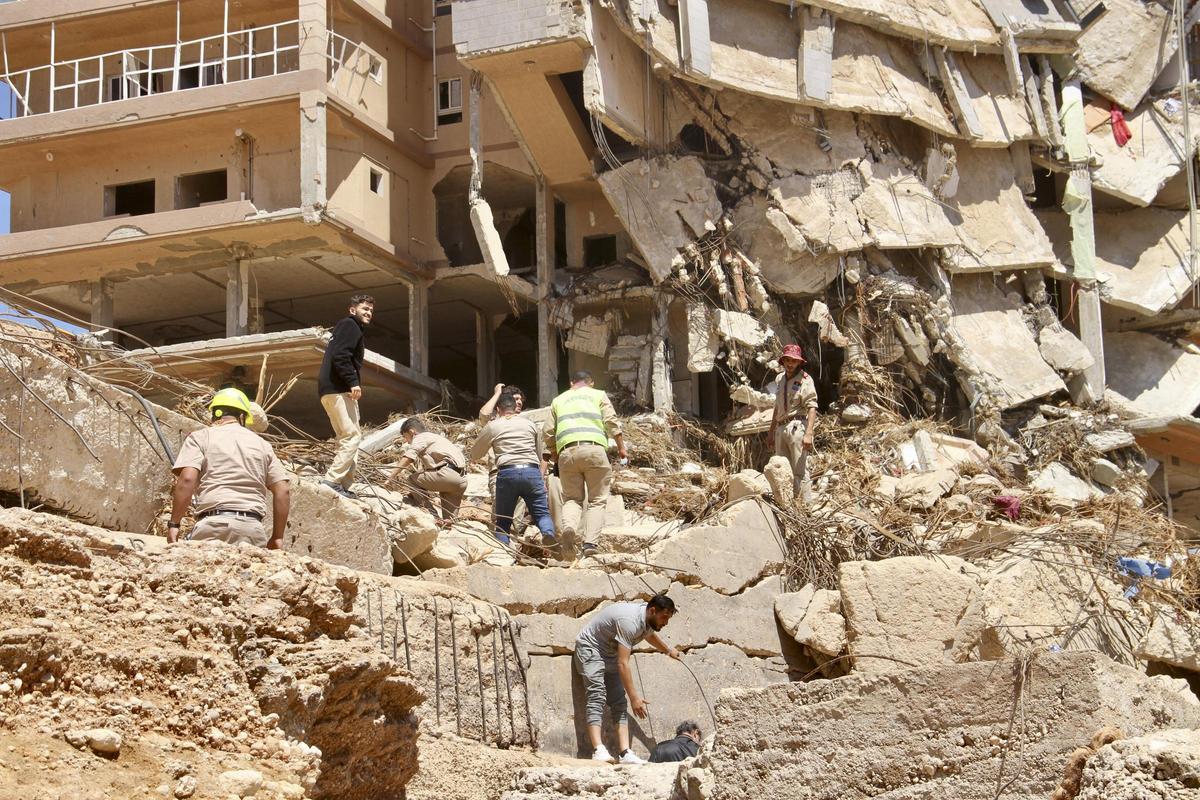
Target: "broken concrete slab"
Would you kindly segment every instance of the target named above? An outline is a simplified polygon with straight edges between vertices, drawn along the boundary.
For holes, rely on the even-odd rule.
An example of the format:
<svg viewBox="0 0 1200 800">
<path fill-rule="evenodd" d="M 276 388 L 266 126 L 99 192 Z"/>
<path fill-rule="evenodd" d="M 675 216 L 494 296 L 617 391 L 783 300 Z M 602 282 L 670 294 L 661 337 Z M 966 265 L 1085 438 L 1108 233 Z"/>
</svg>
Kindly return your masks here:
<svg viewBox="0 0 1200 800">
<path fill-rule="evenodd" d="M 1008 150 L 959 146 L 956 150 L 956 167 L 960 177 L 957 191 L 949 202 L 948 217 L 958 237 L 957 245 L 942 252 L 942 261 L 946 269 L 953 273 L 1018 269 L 1040 269 L 1054 265 L 1056 252 L 1039 219 L 1032 213 L 1017 182 L 1013 160 Z"/>
<path fill-rule="evenodd" d="M 1030 483 L 1031 489 L 1048 493 L 1053 503 L 1072 505 L 1092 499 L 1102 497 L 1103 493 L 1086 481 L 1074 475 L 1069 468 L 1059 462 L 1053 462 L 1035 474 Z"/>
<path fill-rule="evenodd" d="M 863 179 L 859 171 L 853 167 L 816 175 L 794 175 L 771 184 L 770 196 L 804 238 L 807 245 L 813 253 L 844 253 L 858 250 L 874 241 L 868 234 L 859 218 L 854 199 L 863 193 Z"/>
<path fill-rule="evenodd" d="M 1087 446 L 1102 453 L 1110 452 L 1121 448 L 1133 446 L 1136 442 L 1134 435 L 1128 431 L 1119 429 L 1113 429 L 1105 431 L 1087 434 L 1084 440 Z"/>
<path fill-rule="evenodd" d="M 952 303 L 954 308 L 951 325 L 982 372 L 990 379 L 989 384 L 1001 408 L 1008 408 L 1065 389 L 1062 379 L 1041 357 L 1032 333 L 1026 325 L 1019 309 L 988 276 L 956 276 L 953 281 Z M 960 374 L 959 379 L 969 397 L 975 392 L 966 374 Z"/>
<path fill-rule="evenodd" d="M 937 469 L 929 472 L 909 473 L 900 478 L 895 489 L 895 500 L 906 508 L 916 510 L 927 510 L 933 507 L 939 499 L 951 491 L 957 482 L 958 474 L 952 469 Z"/>
<path fill-rule="evenodd" d="M 683 262 L 680 250 L 715 228 L 715 223 L 721 216 L 722 208 L 700 159 L 695 157 L 663 157 L 656 159 L 639 159 L 597 176 L 601 189 L 645 260 L 654 282 L 662 282 Z"/>
<path fill-rule="evenodd" d="M 583 800 L 602 798 L 609 800 L 660 800 L 671 797 L 679 768 L 677 763 L 647 763 L 636 765 L 566 765 L 530 767 L 519 770 L 512 781 L 513 789 L 500 796 L 499 800 L 561 800 L 568 797 Z"/>
<path fill-rule="evenodd" d="M 731 214 L 734 225 L 732 236 L 745 253 L 758 265 L 762 279 L 771 291 L 790 296 L 808 296 L 820 294 L 840 274 L 841 262 L 837 254 L 816 255 L 810 249 L 801 233 L 782 210 L 769 206 L 768 198 L 754 194 L 737 205 Z"/>
<path fill-rule="evenodd" d="M 1134 411 L 1147 416 L 1182 417 L 1190 416 L 1200 404 L 1200 354 L 1174 346 L 1152 335 L 1138 332 L 1109 333 L 1104 340 L 1106 369 L 1109 390 L 1124 399 Z"/>
<path fill-rule="evenodd" d="M 714 309 L 716 329 L 720 337 L 754 348 L 761 348 L 774 333 L 760 321 L 749 314 L 721 309 Z"/>
<path fill-rule="evenodd" d="M 1187 212 L 1156 208 L 1142 208 L 1117 212 L 1097 210 L 1094 215 L 1096 270 L 1102 299 L 1109 304 L 1146 314 L 1156 314 L 1173 307 L 1186 296 L 1200 275 L 1192 277 L 1187 256 Z M 1073 266 L 1070 221 L 1064 213 L 1041 210 L 1038 216 L 1051 240 L 1058 259 L 1065 265 Z"/>
<path fill-rule="evenodd" d="M 727 595 L 736 594 L 766 575 L 775 574 L 782 563 L 783 553 L 778 523 L 771 508 L 757 500 L 746 499 L 726 510 L 716 524 L 706 524 L 685 529 L 653 548 L 647 560 L 674 572 L 675 580 L 689 584 L 702 584 Z"/>
<path fill-rule="evenodd" d="M 966 54 L 956 54 L 955 62 L 960 72 L 964 88 L 979 126 L 977 135 L 971 137 L 972 143 L 979 146 L 1006 147 L 1010 144 L 1035 138 L 1035 132 L 1022 87 L 1011 87 L 1005 60 L 999 56 L 979 54 L 973 57 Z"/>
<path fill-rule="evenodd" d="M 982 8 L 976 3 L 960 3 L 947 0 L 936 0 L 915 4 L 893 0 L 816 0 L 812 5 L 832 11 L 840 17 L 875 29 L 890 35 L 900 35 L 961 50 L 970 51 L 998 43 L 997 31 Z M 786 4 L 787 0 L 774 0 Z"/>
<path fill-rule="evenodd" d="M 1082 32 L 1073 59 L 1084 81 L 1090 88 L 1114 101 L 1128 111 L 1135 108 L 1174 56 L 1178 42 L 1172 12 L 1168 6 L 1136 0 L 1105 0 L 1105 11 Z"/>
<path fill-rule="evenodd" d="M 558 567 L 539 568 L 531 566 L 499 567 L 488 564 L 474 564 L 464 567 L 426 571 L 425 580 L 445 584 L 502 607 L 514 614 L 528 614 L 532 613 L 581 615 L 612 599 L 645 599 L 668 588 L 670 582 L 660 575 L 648 573 L 640 577 L 628 572 L 606 572 L 596 569 L 569 569 Z"/>
<path fill-rule="evenodd" d="M 1091 171 L 1094 188 L 1138 206 L 1150 205 L 1169 181 L 1184 169 L 1189 154 L 1194 155 L 1200 140 L 1200 131 L 1193 131 L 1190 149 L 1185 144 L 1182 120 L 1183 112 L 1180 102 L 1168 103 L 1162 99 L 1145 102 L 1136 111 L 1126 115 L 1126 122 L 1134 133 L 1133 139 L 1124 146 L 1117 145 L 1111 125 L 1104 124 L 1090 131 L 1088 138 L 1089 148 L 1100 157 L 1100 163 Z M 1106 107 L 1102 113 L 1109 114 Z"/>
<path fill-rule="evenodd" d="M 1200 731 L 1180 728 L 1153 732 L 1146 735 L 1120 739 L 1104 746 L 1088 759 L 1083 767 L 1075 800 L 1190 800 L 1200 795 Z"/>
<path fill-rule="evenodd" d="M 905 249 L 953 245 L 958 243 L 959 237 L 942 203 L 925 185 L 920 178 L 894 157 L 880 162 L 865 160 L 858 165 L 864 191 L 853 200 L 863 226 L 877 246 L 882 249 Z"/>
<path fill-rule="evenodd" d="M 751 658 L 735 647 L 723 644 L 711 644 L 683 653 L 682 660 L 697 678 L 694 682 L 684 666 L 659 653 L 638 653 L 632 658 L 635 678 L 653 710 L 651 720 L 640 720 L 629 714 L 629 733 L 637 749 L 647 751 L 668 734 L 663 727 L 688 719 L 709 720 L 706 701 L 698 686 L 709 696 L 725 687 L 760 687 L 788 681 L 786 664 L 781 658 Z M 590 756 L 584 716 L 584 693 L 582 680 L 574 673 L 572 656 L 531 656 L 527 677 L 530 694 L 530 714 L 539 733 L 539 747 L 546 751 Z M 606 712 L 604 726 L 605 738 L 611 750 L 616 741 Z M 672 641 L 669 627 L 663 632 L 667 641 Z"/>
<path fill-rule="evenodd" d="M 945 470 L 956 470 L 963 465 L 972 464 L 978 466 L 986 465 L 991 457 L 988 451 L 973 441 L 934 431 L 922 430 L 915 432 L 912 439 L 913 452 L 917 467 L 922 471 Z"/>
<path fill-rule="evenodd" d="M 787 633 L 800 644 L 819 654 L 832 657 L 840 655 L 845 649 L 847 644 L 846 623 L 841 611 L 841 593 L 836 590 L 817 589 L 811 583 L 799 591 L 776 595 L 774 608 L 777 619 Z"/>
<path fill-rule="evenodd" d="M 820 102 L 801 93 L 797 60 L 801 50 L 800 31 L 787 6 L 746 0 L 708 0 L 712 59 L 712 72 L 705 77 L 687 73 L 681 60 L 677 10 L 666 0 L 654 0 L 652 19 L 631 18 L 627 24 L 633 38 L 679 77 L 721 88 L 733 88 L 744 93 L 842 110 L 903 118 L 942 135 L 953 136 L 957 133 L 924 73 L 910 44 L 848 21 L 837 22 L 828 99 Z M 747 31 L 754 31 L 754 39 L 747 39 Z"/>
<path fill-rule="evenodd" d="M 717 109 L 726 117 L 730 131 L 741 141 L 752 147 L 769 160 L 777 170 L 808 175 L 826 174 L 838 170 L 847 162 L 855 162 L 867 156 L 853 114 L 832 110 L 819 111 L 811 107 L 753 96 L 742 92 L 721 92 L 716 97 Z"/>
<path fill-rule="evenodd" d="M 760 496 L 768 493 L 771 489 L 770 485 L 765 476 L 756 470 L 747 469 L 730 476 L 727 491 L 727 503 L 734 503 L 746 497 Z"/>
<path fill-rule="evenodd" d="M 1093 653 L 1042 654 L 1034 660 L 928 666 L 886 676 L 853 674 L 835 680 L 723 691 L 717 705 L 719 732 L 710 758 L 715 777 L 714 800 L 787 797 L 791 800 L 868 797 L 993 800 L 997 774 L 1005 775 L 1005 794 L 1022 798 L 1048 797 L 1059 782 L 1067 756 L 1107 724 L 1133 736 L 1166 727 L 1193 727 L 1200 723 L 1200 705 L 1158 680 Z M 1027 718 L 1045 726 L 1051 735 L 1033 733 L 1033 726 L 1016 741 L 1010 734 L 1015 696 Z M 1020 752 L 1020 769 L 1011 767 L 1016 752 Z"/>
<path fill-rule="evenodd" d="M 895 557 L 876 562 L 844 562 L 839 567 L 839 585 L 842 610 L 846 620 L 847 650 L 854 660 L 854 671 L 875 674 L 900 671 L 915 666 L 967 661 L 976 646 L 983 627 L 980 602 L 980 571 L 958 557 L 944 556 L 939 558 Z"/>
<path fill-rule="evenodd" d="M 496 228 L 492 211 L 486 200 L 481 197 L 476 199 L 470 204 L 469 215 L 484 262 L 497 276 L 505 276 L 509 274 L 509 265 L 503 249 L 503 242 Z"/>
<path fill-rule="evenodd" d="M 1123 473 L 1118 465 L 1107 459 L 1098 458 L 1092 460 L 1092 467 L 1090 475 L 1092 481 L 1103 486 L 1112 488 L 1116 487 L 1123 477 Z"/>
</svg>

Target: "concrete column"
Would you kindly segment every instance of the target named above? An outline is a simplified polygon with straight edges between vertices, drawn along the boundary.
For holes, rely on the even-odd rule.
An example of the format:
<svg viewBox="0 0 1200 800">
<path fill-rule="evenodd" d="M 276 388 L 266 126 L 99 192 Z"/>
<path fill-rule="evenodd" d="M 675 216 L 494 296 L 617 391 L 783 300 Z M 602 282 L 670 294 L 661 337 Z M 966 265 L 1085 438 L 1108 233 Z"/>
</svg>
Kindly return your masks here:
<svg viewBox="0 0 1200 800">
<path fill-rule="evenodd" d="M 554 256 L 555 249 L 554 232 L 554 199 L 543 177 L 538 176 L 536 186 L 536 234 L 538 321 L 538 349 L 537 354 L 538 376 L 538 401 L 541 406 L 549 405 L 558 391 L 558 358 L 557 331 L 551 323 L 548 301 L 552 296 L 555 269 Z"/>
<path fill-rule="evenodd" d="M 300 92 L 300 202 L 304 220 L 310 224 L 318 224 L 327 200 L 327 128 L 326 109 L 327 97 L 325 91 L 316 90 Z M 327 72 L 327 53 L 328 32 L 326 22 L 328 12 L 326 0 L 300 0 L 299 7 L 300 44 L 299 65 L 301 72 L 318 70 L 323 79 Z"/>
<path fill-rule="evenodd" d="M 652 326 L 651 398 L 653 409 L 663 411 L 671 411 L 674 407 L 674 397 L 671 365 L 668 358 L 669 320 L 670 299 L 664 292 L 655 296 L 655 309 Z"/>
<path fill-rule="evenodd" d="M 482 76 L 477 71 L 471 71 L 469 83 L 468 118 L 469 130 L 469 150 L 471 162 L 471 175 L 469 185 L 468 202 L 473 204 L 482 198 L 481 192 L 483 170 L 482 145 L 482 104 L 481 100 Z"/>
<path fill-rule="evenodd" d="M 476 368 L 477 394 L 482 397 L 488 397 L 492 391 L 496 381 L 495 368 L 495 362 L 496 354 L 494 333 L 490 316 L 485 312 L 477 310 L 475 315 L 476 329 Z"/>
<path fill-rule="evenodd" d="M 1086 284 L 1080 284 L 1077 300 L 1079 319 L 1080 338 L 1094 358 L 1094 365 L 1083 372 L 1083 376 L 1092 399 L 1098 401 L 1103 398 L 1106 384 L 1102 319 L 1101 314 L 1101 304 L 1098 287 L 1094 280 Z"/>
<path fill-rule="evenodd" d="M 93 325 L 107 330 L 98 336 L 105 341 L 113 341 L 114 336 L 111 330 L 115 326 L 114 315 L 114 282 L 108 279 L 101 279 L 92 282 L 90 286 L 91 306 L 91 315 L 90 320 Z"/>
<path fill-rule="evenodd" d="M 226 302 L 226 337 L 244 336 L 250 333 L 249 297 L 249 259 L 237 258 L 227 269 Z"/>
<path fill-rule="evenodd" d="M 423 375 L 429 375 L 429 309 L 428 304 L 429 282 L 414 280 L 409 286 L 409 317 L 410 367 Z"/>
</svg>

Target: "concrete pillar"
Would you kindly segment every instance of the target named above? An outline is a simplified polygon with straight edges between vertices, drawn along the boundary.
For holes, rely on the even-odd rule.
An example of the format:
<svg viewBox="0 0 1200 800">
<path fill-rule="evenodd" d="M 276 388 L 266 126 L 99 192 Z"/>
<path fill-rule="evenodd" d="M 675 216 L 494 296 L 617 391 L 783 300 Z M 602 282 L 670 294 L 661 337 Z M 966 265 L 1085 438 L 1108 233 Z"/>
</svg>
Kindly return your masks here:
<svg viewBox="0 0 1200 800">
<path fill-rule="evenodd" d="M 655 296 L 655 310 L 652 322 L 651 401 L 654 409 L 660 411 L 671 411 L 674 407 L 674 397 L 671 365 L 668 358 L 669 320 L 670 299 L 664 292 Z"/>
<path fill-rule="evenodd" d="M 488 397 L 491 393 L 496 382 L 495 367 L 496 352 L 494 334 L 490 315 L 482 311 L 477 310 L 475 314 L 476 330 L 476 370 L 477 394 L 482 397 Z"/>
<path fill-rule="evenodd" d="M 415 280 L 409 284 L 409 319 L 410 367 L 423 375 L 429 375 L 429 308 L 428 303 L 429 283 L 425 281 Z"/>
<path fill-rule="evenodd" d="M 108 279 L 102 279 L 92 282 L 90 286 L 91 308 L 90 320 L 94 326 L 107 330 L 99 334 L 99 338 L 108 341 L 113 341 L 114 336 L 111 329 L 115 326 L 114 315 L 114 282 Z"/>
<path fill-rule="evenodd" d="M 249 259 L 237 258 L 227 269 L 226 302 L 226 337 L 244 336 L 250 333 L 249 295 Z"/>
<path fill-rule="evenodd" d="M 319 224 L 321 214 L 327 202 L 327 143 L 326 92 L 319 90 L 300 92 L 300 196 L 301 208 L 305 221 L 311 224 Z M 323 79 L 327 71 L 327 58 L 326 51 L 328 36 L 326 21 L 328 12 L 326 0 L 300 0 L 299 9 L 300 42 L 299 65 L 300 71 L 319 71 Z"/>
<path fill-rule="evenodd" d="M 469 129 L 469 150 L 471 162 L 471 175 L 469 185 L 468 201 L 472 204 L 481 199 L 482 177 L 483 173 L 482 142 L 482 104 L 481 100 L 482 76 L 477 71 L 471 71 L 469 83 L 468 119 Z"/>
<path fill-rule="evenodd" d="M 536 184 L 536 227 L 538 342 L 537 360 L 538 370 L 538 401 L 541 406 L 549 405 L 558 391 L 558 351 L 557 332 L 550 320 L 549 300 L 552 296 L 555 269 L 554 200 L 543 176 L 538 176 Z"/>
<path fill-rule="evenodd" d="M 678 0 L 679 34 L 681 60 L 685 69 L 690 72 L 706 76 L 711 74 L 712 62 L 708 4 L 707 0 Z"/>
</svg>

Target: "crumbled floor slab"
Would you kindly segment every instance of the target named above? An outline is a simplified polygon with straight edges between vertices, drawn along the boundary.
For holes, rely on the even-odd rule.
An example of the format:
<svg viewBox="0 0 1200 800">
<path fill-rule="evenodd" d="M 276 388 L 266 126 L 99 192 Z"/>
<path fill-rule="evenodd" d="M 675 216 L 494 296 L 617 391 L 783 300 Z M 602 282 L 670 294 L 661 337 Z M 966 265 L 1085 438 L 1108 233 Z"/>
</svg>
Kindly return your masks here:
<svg viewBox="0 0 1200 800">
<path fill-rule="evenodd" d="M 953 283 L 953 330 L 961 339 L 982 370 L 994 380 L 996 398 L 1007 408 L 1065 389 L 1062 379 L 1040 356 L 1037 343 L 1023 318 L 1019 309 L 993 281 L 990 276 L 957 276 Z M 969 384 L 964 382 L 964 389 L 970 392 Z"/>
<path fill-rule="evenodd" d="M 697 526 L 681 531 L 652 550 L 646 560 L 674 571 L 675 579 L 681 582 L 706 586 L 726 595 L 736 594 L 765 576 L 776 572 L 784 559 L 777 521 L 769 506 L 748 498 L 727 511 L 722 522 Z"/>
<path fill-rule="evenodd" d="M 532 566 L 502 567 L 486 564 L 473 564 L 469 566 L 427 571 L 424 575 L 425 579 L 450 586 L 486 601 L 503 607 L 513 614 L 541 613 L 583 615 L 607 600 L 619 599 L 648 598 L 651 594 L 667 589 L 671 581 L 653 573 L 641 576 L 626 572 L 606 572 L 596 569 L 568 569 L 560 567 L 541 568 Z"/>
<path fill-rule="evenodd" d="M 1133 139 L 1123 146 L 1116 144 L 1111 124 L 1102 124 L 1088 135 L 1089 148 L 1102 160 L 1091 172 L 1094 188 L 1138 206 L 1150 205 L 1168 182 L 1185 168 L 1189 148 L 1185 147 L 1181 102 L 1161 100 L 1146 101 L 1136 111 L 1126 115 L 1126 121 L 1133 134 Z M 1200 141 L 1200 132 L 1193 131 L 1192 155 Z M 1097 109 L 1101 114 L 1108 115 L 1107 107 Z"/>
<path fill-rule="evenodd" d="M 713 229 L 721 214 L 721 206 L 701 161 L 695 157 L 676 158 L 665 157 L 653 160 L 640 159 L 599 175 L 598 182 L 606 197 L 646 261 L 655 282 L 664 280 L 682 260 L 680 250 Z"/>
<path fill-rule="evenodd" d="M 1190 275 L 1187 253 L 1187 212 L 1156 208 L 1115 211 L 1097 211 L 1094 216 L 1094 229 L 1096 233 L 1096 271 L 1102 298 L 1106 303 L 1150 315 L 1172 308 L 1184 298 L 1196 281 Z M 1065 265 L 1072 266 L 1070 221 L 1063 213 L 1039 211 L 1038 216 L 1051 240 L 1059 260 Z"/>
<path fill-rule="evenodd" d="M 1149 334 L 1133 332 L 1109 333 L 1105 338 L 1105 355 L 1107 379 L 1110 392 L 1115 393 L 1129 403 L 1133 410 L 1145 416 L 1164 417 L 1190 416 L 1200 404 L 1200 354 L 1175 346 Z"/>
<path fill-rule="evenodd" d="M 1032 660 L 931 666 L 885 675 L 852 675 L 838 679 L 756 689 L 724 689 L 717 706 L 719 728 L 711 759 L 715 780 L 714 799 L 786 797 L 801 800 L 836 797 L 941 798 L 992 800 L 998 774 L 1012 797 L 1048 797 L 1058 783 L 1068 754 L 1087 743 L 1101 726 L 1113 725 L 1134 736 L 1164 727 L 1193 727 L 1200 724 L 1200 702 L 1161 678 L 1151 678 L 1093 653 L 1043 654 Z M 1014 696 L 1024 714 L 1014 723 Z"/>
<path fill-rule="evenodd" d="M 1079 38 L 1074 58 L 1084 81 L 1090 88 L 1111 99 L 1128 111 L 1135 108 L 1174 56 L 1178 40 L 1175 30 L 1172 11 L 1165 5 L 1139 0 L 1105 0 L 1105 11 L 1087 27 Z"/>
</svg>

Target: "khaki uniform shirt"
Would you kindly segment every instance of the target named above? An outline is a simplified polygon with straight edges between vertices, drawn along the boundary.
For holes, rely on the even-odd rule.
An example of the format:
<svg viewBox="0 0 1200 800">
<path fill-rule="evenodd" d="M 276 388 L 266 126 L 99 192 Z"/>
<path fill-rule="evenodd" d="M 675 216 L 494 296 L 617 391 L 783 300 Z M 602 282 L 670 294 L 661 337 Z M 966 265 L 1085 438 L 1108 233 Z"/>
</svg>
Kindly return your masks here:
<svg viewBox="0 0 1200 800">
<path fill-rule="evenodd" d="M 819 406 L 814 382 L 808 374 L 800 370 L 789 380 L 784 372 L 779 373 L 776 378 L 777 383 L 776 400 L 774 411 L 774 420 L 779 423 L 803 417 L 809 409 L 815 409 Z"/>
<path fill-rule="evenodd" d="M 513 415 L 506 417 L 498 417 L 486 425 L 473 445 L 470 458 L 474 461 L 482 459 L 490 448 L 494 454 L 497 468 L 518 464 L 540 464 L 541 454 L 541 427 L 531 420 L 517 415 Z"/>
<path fill-rule="evenodd" d="M 411 444 L 404 449 L 402 455 L 417 464 L 424 470 L 434 471 L 448 463 L 460 470 L 465 468 L 466 463 L 462 449 L 440 434 L 426 431 L 415 435 Z"/>
<path fill-rule="evenodd" d="M 602 420 L 607 434 L 611 439 L 623 433 L 622 427 L 613 405 L 607 393 L 601 392 L 600 409 Z M 557 416 L 551 404 L 549 411 L 549 421 L 545 428 L 545 443 L 547 450 L 556 447 L 556 434 L 558 422 Z"/>
<path fill-rule="evenodd" d="M 199 485 L 194 498 L 195 509 L 198 513 L 218 508 L 252 512 L 265 515 L 267 510 L 265 500 L 268 487 L 276 483 L 289 480 L 289 475 L 275 455 L 271 446 L 254 432 L 238 424 L 223 424 L 195 431 L 186 438 L 173 466 L 175 472 L 187 467 L 197 468 L 200 473 Z"/>
</svg>

